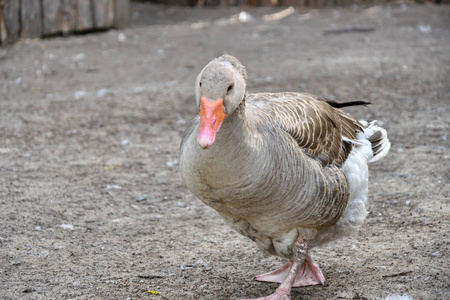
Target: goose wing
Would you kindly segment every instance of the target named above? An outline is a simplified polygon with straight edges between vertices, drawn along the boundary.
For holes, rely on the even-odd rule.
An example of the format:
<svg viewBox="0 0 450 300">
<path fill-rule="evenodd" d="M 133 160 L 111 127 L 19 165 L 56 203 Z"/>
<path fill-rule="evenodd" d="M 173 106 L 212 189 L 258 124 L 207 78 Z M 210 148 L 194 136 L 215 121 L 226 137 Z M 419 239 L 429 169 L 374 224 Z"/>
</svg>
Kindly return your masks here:
<svg viewBox="0 0 450 300">
<path fill-rule="evenodd" d="M 339 109 L 335 108 L 332 101 L 318 99 L 308 94 L 292 93 L 261 93 L 247 95 L 247 101 L 252 104 L 257 106 L 262 109 L 271 116 L 275 126 L 279 127 L 291 136 L 305 152 L 309 156 L 321 162 L 323 166 L 331 164 L 341 167 L 352 149 L 352 144 L 357 144 L 356 139 L 356 134 L 363 131 L 363 125 L 353 118 Z"/>
</svg>

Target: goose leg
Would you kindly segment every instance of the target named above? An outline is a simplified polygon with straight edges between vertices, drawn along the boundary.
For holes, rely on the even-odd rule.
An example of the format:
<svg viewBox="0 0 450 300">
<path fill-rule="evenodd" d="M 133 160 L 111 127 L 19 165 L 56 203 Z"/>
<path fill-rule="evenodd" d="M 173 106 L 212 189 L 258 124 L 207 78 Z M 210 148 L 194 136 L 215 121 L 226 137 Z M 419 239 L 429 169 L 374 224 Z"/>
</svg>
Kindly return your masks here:
<svg viewBox="0 0 450 300">
<path fill-rule="evenodd" d="M 282 281 L 280 285 L 272 295 L 255 299 L 253 300 L 290 300 L 290 292 L 296 281 L 299 271 L 303 274 L 304 272 L 300 269 L 307 259 L 307 243 L 303 239 L 299 238 L 295 243 L 293 247 L 293 258 L 289 260 L 287 264 L 281 268 L 280 274 L 276 274 L 277 276 L 286 273 L 285 277 Z"/>
</svg>

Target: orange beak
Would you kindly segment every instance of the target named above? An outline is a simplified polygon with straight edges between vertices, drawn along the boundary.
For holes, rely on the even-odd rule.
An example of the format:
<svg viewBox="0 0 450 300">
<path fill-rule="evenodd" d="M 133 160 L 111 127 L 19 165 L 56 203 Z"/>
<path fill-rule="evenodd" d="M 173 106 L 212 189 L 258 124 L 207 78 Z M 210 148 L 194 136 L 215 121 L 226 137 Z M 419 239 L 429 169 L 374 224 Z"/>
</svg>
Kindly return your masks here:
<svg viewBox="0 0 450 300">
<path fill-rule="evenodd" d="M 203 97 L 201 98 L 200 117 L 200 126 L 198 138 L 198 142 L 201 148 L 206 149 L 210 147 L 214 143 L 215 137 L 226 115 L 224 112 L 223 103 L 223 99 L 220 98 L 214 101 L 209 101 L 207 98 Z"/>
</svg>

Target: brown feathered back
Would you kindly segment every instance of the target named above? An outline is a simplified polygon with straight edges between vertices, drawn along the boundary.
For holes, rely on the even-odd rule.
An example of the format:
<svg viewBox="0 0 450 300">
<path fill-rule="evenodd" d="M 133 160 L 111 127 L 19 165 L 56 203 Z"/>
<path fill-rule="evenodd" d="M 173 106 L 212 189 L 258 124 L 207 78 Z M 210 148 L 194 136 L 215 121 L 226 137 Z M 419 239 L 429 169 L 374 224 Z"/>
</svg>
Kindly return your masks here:
<svg viewBox="0 0 450 300">
<path fill-rule="evenodd" d="M 343 165 L 352 148 L 351 140 L 355 140 L 357 132 L 362 132 L 362 126 L 358 121 L 342 111 L 333 107 L 325 101 L 316 98 L 308 94 L 290 93 L 259 93 L 257 94 L 248 94 L 246 100 L 250 103 L 266 110 L 274 120 L 275 125 L 288 132 L 301 148 L 303 148 L 306 154 L 320 161 L 324 166 L 331 164 L 339 167 Z"/>
</svg>

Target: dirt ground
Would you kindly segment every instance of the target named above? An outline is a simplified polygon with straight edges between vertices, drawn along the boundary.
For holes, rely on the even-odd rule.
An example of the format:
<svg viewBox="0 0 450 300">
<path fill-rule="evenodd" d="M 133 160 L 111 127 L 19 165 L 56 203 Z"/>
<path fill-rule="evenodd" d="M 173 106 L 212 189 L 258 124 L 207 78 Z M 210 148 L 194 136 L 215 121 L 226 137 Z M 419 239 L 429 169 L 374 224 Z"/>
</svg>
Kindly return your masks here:
<svg viewBox="0 0 450 300">
<path fill-rule="evenodd" d="M 412 299 L 450 299 L 450 135 L 450 6 L 418 5 L 399 5 L 312 10 L 297 10 L 286 18 L 275 20 L 263 16 L 277 12 L 281 8 L 252 8 L 239 15 L 243 8 L 189 8 L 134 4 L 132 24 L 127 30 L 20 42 L 12 47 L 0 49 L 0 299 L 236 299 L 269 295 L 278 285 L 254 282 L 251 277 L 278 267 L 284 261 L 275 257 L 263 257 L 254 244 L 230 229 L 215 212 L 191 195 L 182 182 L 178 169 L 178 146 L 187 121 L 195 116 L 194 78 L 209 60 L 224 53 L 236 55 L 247 68 L 249 76 L 248 91 L 303 91 L 343 101 L 364 100 L 372 102 L 371 106 L 346 109 L 358 118 L 379 120 L 390 134 L 391 152 L 385 159 L 372 165 L 370 190 L 371 210 L 365 225 L 356 236 L 313 250 L 312 255 L 320 265 L 327 280 L 324 286 L 293 289 L 292 299 L 384 299 L 391 295 L 404 295 Z"/>
</svg>

